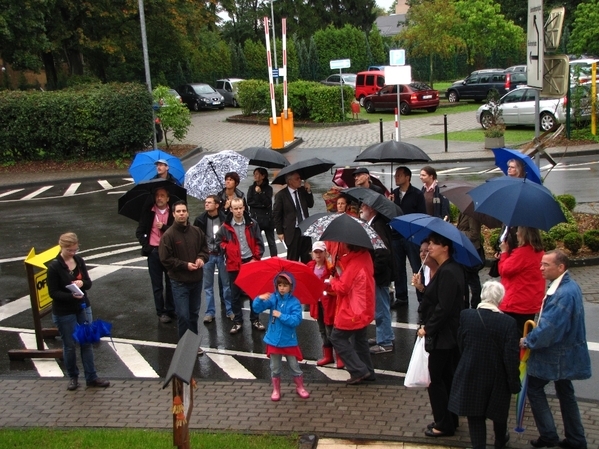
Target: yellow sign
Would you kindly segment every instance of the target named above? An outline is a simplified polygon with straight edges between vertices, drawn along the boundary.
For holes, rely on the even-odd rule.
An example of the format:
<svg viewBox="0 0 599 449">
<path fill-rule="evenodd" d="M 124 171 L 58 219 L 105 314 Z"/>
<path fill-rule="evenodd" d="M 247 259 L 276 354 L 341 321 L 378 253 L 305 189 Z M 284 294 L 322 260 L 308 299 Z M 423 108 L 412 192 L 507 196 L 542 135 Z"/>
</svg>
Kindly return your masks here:
<svg viewBox="0 0 599 449">
<path fill-rule="evenodd" d="M 51 306 L 52 302 L 48 289 L 46 279 L 47 281 L 47 270 L 42 270 L 34 276 L 34 278 L 36 289 L 36 295 L 38 307 L 40 311 L 47 307 Z"/>
<path fill-rule="evenodd" d="M 61 246 L 57 245 L 41 253 L 36 255 L 34 247 L 31 249 L 28 255 L 25 260 L 25 263 L 35 266 L 42 269 L 46 269 L 45 263 L 53 259 L 57 256 L 60 251 L 60 247 Z"/>
</svg>

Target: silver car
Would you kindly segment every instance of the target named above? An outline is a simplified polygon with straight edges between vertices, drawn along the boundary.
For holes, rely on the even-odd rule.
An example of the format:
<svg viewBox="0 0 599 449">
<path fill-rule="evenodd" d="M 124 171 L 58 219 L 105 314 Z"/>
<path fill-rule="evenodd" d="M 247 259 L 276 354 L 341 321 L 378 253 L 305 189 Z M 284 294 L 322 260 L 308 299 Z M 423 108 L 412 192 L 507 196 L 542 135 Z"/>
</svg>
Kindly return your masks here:
<svg viewBox="0 0 599 449">
<path fill-rule="evenodd" d="M 356 79 L 357 75 L 349 73 L 344 73 L 340 75 L 336 74 L 331 75 L 324 80 L 321 81 L 322 84 L 329 86 L 339 86 L 343 81 L 343 84 L 350 86 L 355 89 L 356 83 Z"/>
<path fill-rule="evenodd" d="M 517 88 L 503 96 L 500 100 L 501 121 L 507 126 L 514 126 L 518 125 L 527 126 L 534 126 L 535 122 L 535 103 L 534 101 L 535 89 L 525 86 L 518 86 Z M 539 102 L 540 118 L 540 127 L 542 131 L 546 131 L 555 130 L 558 126 L 566 121 L 566 98 L 545 98 L 541 97 Z M 476 121 L 482 125 L 483 129 L 487 129 L 492 123 L 492 117 L 489 107 L 486 103 L 480 107 L 476 113 Z M 588 105 L 588 88 L 581 99 L 582 114 L 580 114 L 582 119 L 588 119 L 590 112 Z"/>
</svg>

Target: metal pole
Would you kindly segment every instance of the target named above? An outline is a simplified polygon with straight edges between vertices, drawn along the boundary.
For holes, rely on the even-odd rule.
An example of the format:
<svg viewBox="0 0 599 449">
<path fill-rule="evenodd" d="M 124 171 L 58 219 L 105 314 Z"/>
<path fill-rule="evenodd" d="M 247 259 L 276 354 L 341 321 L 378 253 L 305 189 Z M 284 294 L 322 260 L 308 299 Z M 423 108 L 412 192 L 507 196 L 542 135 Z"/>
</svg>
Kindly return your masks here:
<svg viewBox="0 0 599 449">
<path fill-rule="evenodd" d="M 342 106 L 342 121 L 346 120 L 345 119 L 344 104 L 344 87 L 342 75 L 342 69 L 339 69 L 340 79 L 341 96 Z"/>
<path fill-rule="evenodd" d="M 448 129 L 447 114 L 444 114 L 444 148 L 445 152 L 448 152 Z"/>
<path fill-rule="evenodd" d="M 396 136 L 396 140 L 397 142 L 401 142 L 401 116 L 400 118 L 401 113 L 400 104 L 401 102 L 400 97 L 400 93 L 401 87 L 398 83 L 397 88 L 397 121 Z"/>
<path fill-rule="evenodd" d="M 540 129 L 540 106 L 539 102 L 540 100 L 540 92 L 538 89 L 534 89 L 534 99 L 535 105 L 534 109 L 535 117 L 535 137 L 534 142 L 535 140 L 536 145 L 539 145 Z M 540 166 L 540 153 L 538 150 L 535 155 L 535 162 L 538 168 Z"/>
<path fill-rule="evenodd" d="M 138 4 L 140 19 L 140 26 L 141 30 L 142 44 L 144 63 L 146 83 L 149 91 L 150 95 L 153 95 L 152 88 L 150 70 L 148 50 L 144 6 L 143 0 L 138 0 Z M 155 118 L 154 110 L 152 107 L 152 121 L 154 133 L 153 134 L 153 147 L 156 148 L 157 146 L 157 136 Z"/>
<path fill-rule="evenodd" d="M 274 49 L 274 68 L 276 69 L 278 68 L 277 61 L 277 50 L 276 45 L 275 28 L 274 13 L 273 4 L 274 0 L 271 0 L 270 5 L 271 9 L 272 29 L 273 51 Z M 279 84 L 278 75 L 275 81 L 276 81 L 277 86 Z"/>
<path fill-rule="evenodd" d="M 384 138 L 383 135 L 383 120 L 381 117 L 379 120 L 380 138 L 380 142 L 383 142 Z"/>
</svg>

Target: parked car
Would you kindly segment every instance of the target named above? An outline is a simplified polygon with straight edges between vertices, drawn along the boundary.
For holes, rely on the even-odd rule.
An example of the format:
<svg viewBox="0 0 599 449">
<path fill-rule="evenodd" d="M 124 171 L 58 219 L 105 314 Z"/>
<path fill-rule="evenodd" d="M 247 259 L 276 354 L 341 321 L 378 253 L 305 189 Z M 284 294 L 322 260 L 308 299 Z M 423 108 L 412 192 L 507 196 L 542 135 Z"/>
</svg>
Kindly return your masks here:
<svg viewBox="0 0 599 449">
<path fill-rule="evenodd" d="M 407 85 L 400 85 L 400 113 L 405 116 L 415 109 L 425 109 L 429 112 L 435 112 L 439 105 L 439 92 L 433 89 L 427 84 L 420 82 L 414 82 Z M 365 109 L 369 114 L 378 110 L 394 110 L 397 106 L 397 85 L 390 85 L 384 87 L 375 94 L 367 95 L 363 101 Z"/>
<path fill-rule="evenodd" d="M 526 84 L 527 80 L 527 76 L 525 72 L 507 72 L 502 69 L 486 69 L 472 72 L 466 79 L 454 82 L 446 91 L 446 96 L 449 102 L 457 102 L 461 100 L 469 100 L 482 101 L 486 99 L 491 91 L 495 90 L 501 96 L 513 89 L 515 86 Z"/>
<path fill-rule="evenodd" d="M 356 83 L 356 79 L 357 75 L 352 73 L 343 73 L 340 75 L 336 74 L 331 75 L 324 80 L 321 81 L 322 84 L 329 86 L 339 86 L 343 81 L 343 84 L 350 86 L 355 89 Z"/>
<path fill-rule="evenodd" d="M 535 122 L 535 114 L 534 89 L 524 85 L 520 86 L 503 96 L 500 100 L 501 121 L 507 126 L 523 125 L 528 126 L 534 126 Z M 566 97 L 560 98 L 547 98 L 541 97 L 539 102 L 540 120 L 540 127 L 542 131 L 548 131 L 555 130 L 561 123 L 565 123 L 566 119 L 566 109 L 567 101 Z M 480 106 L 476 113 L 476 120 L 485 130 L 491 125 L 492 117 L 487 104 Z M 581 106 L 580 118 L 584 120 L 590 117 L 589 97 L 589 92 L 588 88 L 580 87 L 586 89 L 581 99 Z"/>
<path fill-rule="evenodd" d="M 384 71 L 385 66 L 383 65 L 370 65 L 367 69 L 367 71 Z"/>
<path fill-rule="evenodd" d="M 238 88 L 237 84 L 245 80 L 238 78 L 227 78 L 225 79 L 221 79 L 216 81 L 216 91 L 218 92 L 223 96 L 225 105 L 229 105 L 235 107 L 239 107 L 238 98 Z"/>
<path fill-rule="evenodd" d="M 526 72 L 527 70 L 527 65 L 514 65 L 516 66 L 511 66 L 506 69 L 505 68 L 505 72 Z"/>
<path fill-rule="evenodd" d="M 599 62 L 597 59 L 585 58 L 585 59 L 569 60 L 570 80 L 571 84 L 583 84 L 591 81 L 592 75 L 592 62 Z"/>
<path fill-rule="evenodd" d="M 202 83 L 194 83 L 190 84 L 184 84 L 176 89 L 185 104 L 191 109 L 198 112 L 201 109 L 221 109 L 225 108 L 223 96 L 211 87 L 210 85 Z"/>
<path fill-rule="evenodd" d="M 361 106 L 364 106 L 364 98 L 368 95 L 374 94 L 376 93 L 385 86 L 384 71 L 372 70 L 370 71 L 359 72 L 356 77 L 355 92 L 355 97 L 359 102 Z"/>
</svg>

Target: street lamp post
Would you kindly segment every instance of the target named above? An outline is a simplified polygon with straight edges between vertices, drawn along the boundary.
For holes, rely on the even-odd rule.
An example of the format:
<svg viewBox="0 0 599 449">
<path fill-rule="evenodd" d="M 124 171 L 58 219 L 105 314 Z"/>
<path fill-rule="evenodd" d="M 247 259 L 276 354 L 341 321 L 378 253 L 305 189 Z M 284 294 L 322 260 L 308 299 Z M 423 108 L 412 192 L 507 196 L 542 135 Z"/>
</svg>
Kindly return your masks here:
<svg viewBox="0 0 599 449">
<path fill-rule="evenodd" d="M 152 95 L 152 88 L 150 70 L 148 50 L 147 39 L 146 27 L 145 20 L 145 13 L 143 0 L 138 0 L 138 4 L 140 19 L 140 26 L 141 30 L 142 44 L 144 63 L 146 83 L 149 91 L 150 95 Z M 154 113 L 154 109 L 152 107 L 152 111 L 153 137 L 153 148 L 157 148 L 157 138 L 155 117 Z"/>
<path fill-rule="evenodd" d="M 270 3 L 271 14 L 272 32 L 273 47 L 274 53 L 274 68 L 278 70 L 277 59 L 277 54 L 276 43 L 275 30 L 274 13 L 273 4 L 274 0 L 271 0 Z M 277 75 L 275 82 L 276 81 L 277 86 L 279 84 L 278 77 Z"/>
</svg>

